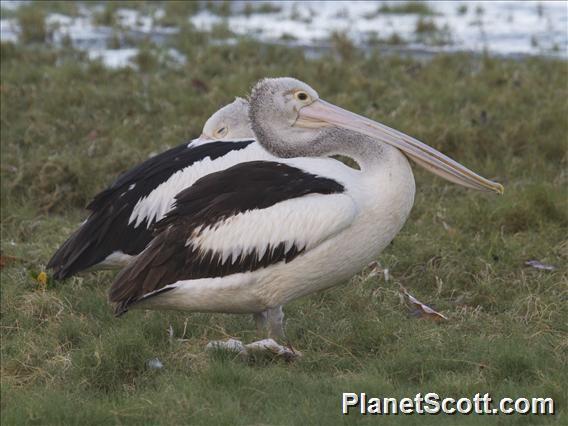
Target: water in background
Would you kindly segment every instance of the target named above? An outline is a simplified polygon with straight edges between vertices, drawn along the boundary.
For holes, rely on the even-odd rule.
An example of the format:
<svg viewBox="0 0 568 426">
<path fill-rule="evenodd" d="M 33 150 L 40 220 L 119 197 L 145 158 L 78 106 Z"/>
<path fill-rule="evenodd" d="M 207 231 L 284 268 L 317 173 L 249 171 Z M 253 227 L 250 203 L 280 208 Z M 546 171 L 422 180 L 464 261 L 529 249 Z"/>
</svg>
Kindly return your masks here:
<svg viewBox="0 0 568 426">
<path fill-rule="evenodd" d="M 398 2 L 389 1 L 363 2 L 322 1 L 316 2 L 253 2 L 239 1 L 231 3 L 231 13 L 222 17 L 205 7 L 187 19 L 198 29 L 209 32 L 221 24 L 238 36 L 250 36 L 264 42 L 281 43 L 313 49 L 325 49 L 334 33 L 344 35 L 363 48 L 379 45 L 384 50 L 411 54 L 464 51 L 479 52 L 486 51 L 491 54 L 514 57 L 541 55 L 568 59 L 568 1 L 521 1 L 485 2 L 463 1 Z M 90 59 L 100 59 L 109 67 L 132 66 L 131 59 L 139 52 L 135 45 L 108 49 L 109 41 L 117 31 L 113 28 L 95 24 L 93 17 L 102 4 L 96 6 L 80 4 L 78 16 L 73 17 L 55 13 L 47 15 L 46 22 L 51 29 L 51 42 L 57 45 L 69 39 L 75 48 L 86 51 Z M 150 14 L 130 9 L 118 9 L 116 15 L 121 30 L 133 35 L 142 35 L 160 43 L 179 31 L 176 27 L 162 27 L 159 23 L 165 12 L 158 5 Z M 19 42 L 20 31 L 16 17 L 4 18 L 4 11 L 13 10 L 27 2 L 2 0 L 1 41 Z M 167 54 L 174 60 L 182 64 L 186 59 L 180 53 L 170 48 Z M 228 44 L 235 39 L 225 39 Z"/>
</svg>

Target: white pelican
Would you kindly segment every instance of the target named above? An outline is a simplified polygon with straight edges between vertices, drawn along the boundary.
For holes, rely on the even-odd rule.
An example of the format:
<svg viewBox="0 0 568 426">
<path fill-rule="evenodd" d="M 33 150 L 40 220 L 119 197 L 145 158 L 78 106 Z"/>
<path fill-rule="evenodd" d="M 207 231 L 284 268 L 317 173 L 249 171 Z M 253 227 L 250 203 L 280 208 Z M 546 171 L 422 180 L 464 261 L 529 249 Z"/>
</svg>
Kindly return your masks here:
<svg viewBox="0 0 568 426">
<path fill-rule="evenodd" d="M 189 143 L 185 143 L 152 157 L 124 173 L 106 189 L 97 195 L 88 206 L 90 213 L 85 222 L 66 240 L 49 261 L 47 267 L 54 270 L 55 279 L 64 279 L 89 268 L 108 268 L 124 266 L 134 256 L 140 253 L 152 239 L 152 225 L 163 217 L 172 207 L 175 195 L 204 175 L 226 168 L 248 159 L 273 159 L 270 155 L 253 140 L 253 134 L 248 123 L 248 102 L 238 97 L 234 102 L 224 107 L 211 116 L 205 123 L 201 137 Z"/>
<path fill-rule="evenodd" d="M 266 312 L 270 337 L 283 337 L 281 305 L 297 298 L 344 282 L 372 261 L 391 241 L 400 230 L 408 216 L 414 201 L 415 184 L 408 158 L 447 180 L 475 189 L 502 192 L 503 187 L 480 176 L 434 149 L 405 134 L 321 100 L 316 91 L 306 84 L 293 78 L 263 79 L 254 88 L 251 95 L 249 117 L 258 142 L 281 160 L 245 162 L 204 177 L 176 196 L 176 205 L 156 226 L 157 235 L 140 255 L 118 274 L 109 291 L 109 300 L 115 304 L 115 314 L 121 315 L 131 308 L 172 309 L 199 312 L 256 313 Z M 360 170 L 353 169 L 340 162 L 308 157 L 324 157 L 333 155 L 349 156 L 359 164 Z"/>
</svg>

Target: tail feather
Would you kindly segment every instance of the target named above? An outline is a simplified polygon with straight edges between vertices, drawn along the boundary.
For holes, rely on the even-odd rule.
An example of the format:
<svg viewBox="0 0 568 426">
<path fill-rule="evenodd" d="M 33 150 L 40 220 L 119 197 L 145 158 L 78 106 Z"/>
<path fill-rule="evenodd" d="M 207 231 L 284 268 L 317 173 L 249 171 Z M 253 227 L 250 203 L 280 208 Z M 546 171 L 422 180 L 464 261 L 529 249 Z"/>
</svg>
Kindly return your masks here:
<svg viewBox="0 0 568 426">
<path fill-rule="evenodd" d="M 77 267 L 76 262 L 79 257 L 88 249 L 89 244 L 86 244 L 79 247 L 77 245 L 77 240 L 81 237 L 77 234 L 81 233 L 79 229 L 70 236 L 53 255 L 47 264 L 47 268 L 54 270 L 53 277 L 58 280 L 62 280 L 70 277 L 84 268 Z"/>
</svg>

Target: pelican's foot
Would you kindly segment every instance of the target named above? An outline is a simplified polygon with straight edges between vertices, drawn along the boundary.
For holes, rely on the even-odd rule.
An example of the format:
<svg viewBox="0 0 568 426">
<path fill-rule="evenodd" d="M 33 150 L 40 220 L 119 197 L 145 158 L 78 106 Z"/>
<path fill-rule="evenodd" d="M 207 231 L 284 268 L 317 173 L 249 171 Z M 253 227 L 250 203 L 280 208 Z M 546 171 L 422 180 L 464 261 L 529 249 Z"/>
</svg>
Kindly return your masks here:
<svg viewBox="0 0 568 426">
<path fill-rule="evenodd" d="M 294 360 L 302 356 L 302 354 L 290 347 L 280 345 L 274 339 L 265 339 L 245 345 L 240 341 L 235 339 L 229 339 L 226 341 L 212 341 L 207 344 L 206 349 L 210 351 L 217 350 L 231 352 L 238 354 L 242 359 L 247 360 L 259 355 L 268 355 L 273 358 L 279 358 L 289 362 Z"/>
<path fill-rule="evenodd" d="M 242 353 L 240 352 L 246 351 L 245 347 L 241 341 L 234 339 L 229 339 L 225 341 L 213 341 L 209 342 L 206 346 L 206 351 L 216 351 L 216 350 L 228 352 L 233 352 L 237 354 Z"/>
<path fill-rule="evenodd" d="M 245 345 L 246 350 L 249 354 L 249 356 L 257 354 L 267 354 L 277 358 L 281 358 L 287 361 L 292 361 L 302 356 L 301 352 L 295 350 L 290 346 L 283 346 L 279 344 L 274 340 L 270 338 L 268 338 Z"/>
</svg>

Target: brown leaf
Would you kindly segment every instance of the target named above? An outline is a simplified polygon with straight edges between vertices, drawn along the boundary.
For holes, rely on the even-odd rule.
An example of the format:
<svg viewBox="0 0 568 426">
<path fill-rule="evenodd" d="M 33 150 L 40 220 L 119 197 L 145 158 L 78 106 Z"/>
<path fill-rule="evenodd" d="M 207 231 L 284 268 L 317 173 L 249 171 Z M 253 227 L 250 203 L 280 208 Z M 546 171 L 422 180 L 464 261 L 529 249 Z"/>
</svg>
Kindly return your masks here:
<svg viewBox="0 0 568 426">
<path fill-rule="evenodd" d="M 448 233 L 451 237 L 456 236 L 457 232 L 455 228 L 449 225 L 443 220 L 442 219 L 442 224 L 444 228 Z"/>
<path fill-rule="evenodd" d="M 443 227 L 448 233 L 452 237 L 456 236 L 457 232 L 457 230 L 446 222 L 444 214 L 441 212 L 437 212 L 436 215 L 437 219 L 439 219 Z"/>
<path fill-rule="evenodd" d="M 191 81 L 192 86 L 197 92 L 204 93 L 209 91 L 209 88 L 207 84 L 202 80 L 195 78 L 194 77 Z"/>
<path fill-rule="evenodd" d="M 88 133 L 87 138 L 89 141 L 93 141 L 93 140 L 97 139 L 98 136 L 98 132 L 95 128 Z"/>
<path fill-rule="evenodd" d="M 20 260 L 19 258 L 12 256 L 8 255 L 4 255 L 0 254 L 0 269 L 2 269 L 6 266 L 10 265 L 10 264 Z"/>
<path fill-rule="evenodd" d="M 412 313 L 421 318 L 436 321 L 449 320 L 446 316 L 438 312 L 426 305 L 419 301 L 408 292 L 403 286 L 399 284 L 399 294 L 401 298 L 408 307 L 412 309 Z"/>
</svg>

